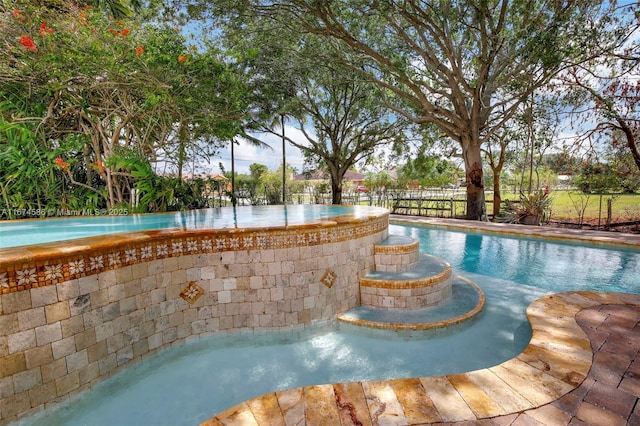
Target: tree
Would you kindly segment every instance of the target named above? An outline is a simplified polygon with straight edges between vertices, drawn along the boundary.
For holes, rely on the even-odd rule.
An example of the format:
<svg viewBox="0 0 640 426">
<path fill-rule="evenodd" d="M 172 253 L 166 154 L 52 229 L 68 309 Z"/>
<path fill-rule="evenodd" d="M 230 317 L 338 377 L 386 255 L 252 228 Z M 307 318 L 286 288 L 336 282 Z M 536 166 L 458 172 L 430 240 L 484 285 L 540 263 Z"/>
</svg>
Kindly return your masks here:
<svg viewBox="0 0 640 426">
<path fill-rule="evenodd" d="M 444 159 L 437 155 L 428 153 L 422 148 L 417 152 L 400 167 L 399 172 L 399 179 L 405 182 L 418 182 L 421 186 L 428 187 L 446 187 L 455 183 L 460 176 L 460 171 L 450 160 Z"/>
<path fill-rule="evenodd" d="M 247 68 L 257 107 L 262 113 L 258 115 L 259 125 L 264 131 L 280 137 L 301 150 L 313 168 L 326 167 L 331 180 L 332 204 L 342 203 L 342 181 L 346 171 L 372 154 L 376 146 L 392 143 L 401 139 L 406 120 L 395 116 L 379 102 L 381 95 L 380 90 L 361 77 L 338 64 L 325 62 L 324 57 L 330 49 L 319 37 L 294 31 L 283 32 L 272 20 L 259 20 L 256 15 L 231 16 L 219 22 L 225 27 L 224 40 L 233 52 L 242 52 L 240 62 Z M 304 135 L 305 141 L 296 141 L 282 132 L 285 118 L 294 121 Z"/>
<path fill-rule="evenodd" d="M 370 156 L 378 145 L 395 143 L 402 138 L 404 121 L 390 116 L 385 108 L 377 103 L 378 91 L 367 82 L 354 80 L 343 81 L 328 69 L 318 69 L 314 78 L 301 83 L 298 101 L 294 104 L 300 112 L 296 117 L 297 122 L 305 137 L 305 143 L 289 139 L 290 143 L 300 149 L 305 156 L 306 162 L 315 165 L 322 164 L 327 168 L 331 181 L 332 204 L 342 204 L 342 183 L 345 172 L 356 164 Z M 312 124 L 312 130 L 305 126 L 309 120 Z"/>
<path fill-rule="evenodd" d="M 324 37 L 329 45 L 339 45 L 340 49 L 331 49 L 332 55 L 350 48 L 350 54 L 326 59 L 332 61 L 340 60 L 354 72 L 365 77 L 382 89 L 386 104 L 397 113 L 418 124 L 432 123 L 450 138 L 458 143 L 464 160 L 467 185 L 467 213 L 469 218 L 479 219 L 485 216 L 481 146 L 510 119 L 533 91 L 544 84 L 560 70 L 564 61 L 571 58 L 576 62 L 604 43 L 601 34 L 606 30 L 608 11 L 599 1 L 513 0 L 487 1 L 457 0 L 427 2 L 418 0 L 365 2 L 350 0 L 320 2 L 303 0 L 285 1 L 249 1 L 241 3 L 243 11 L 251 7 L 263 20 L 275 19 L 283 27 L 297 32 L 301 24 L 305 31 Z"/>
<path fill-rule="evenodd" d="M 571 108 L 572 120 L 578 125 L 586 125 L 587 129 L 578 136 L 579 142 L 587 142 L 591 145 L 596 145 L 600 138 L 611 140 L 614 148 L 621 143 L 626 146 L 632 157 L 638 171 L 640 171 L 640 148 L 637 143 L 640 133 L 640 43 L 638 39 L 640 32 L 640 20 L 637 19 L 638 12 L 635 8 L 636 20 L 616 17 L 615 25 L 619 33 L 615 40 L 615 44 L 602 55 L 595 56 L 586 62 L 574 64 L 558 76 L 558 80 L 563 87 L 564 100 Z M 621 7 L 622 12 L 631 19 L 634 6 Z"/>
<path fill-rule="evenodd" d="M 100 200 L 96 202 L 101 208 L 128 202 L 134 186 L 145 190 L 149 207 L 156 199 L 170 197 L 178 193 L 176 185 L 155 177 L 151 163 L 174 163 L 180 177 L 187 160 L 214 154 L 228 140 L 243 131 L 243 121 L 247 113 L 247 97 L 238 73 L 220 59 L 217 51 L 211 48 L 201 52 L 187 44 L 185 37 L 166 25 L 144 25 L 127 19 L 115 21 L 104 16 L 102 12 L 65 3 L 64 13 L 29 4 L 2 17 L 3 34 L 0 50 L 7 61 L 0 65 L 0 107 L 5 124 L 24 127 L 31 132 L 38 150 L 54 152 L 61 162 L 53 164 L 57 179 L 65 179 L 71 186 L 83 188 Z M 7 191 L 21 192 L 16 180 Z M 66 199 L 66 193 L 56 199 Z"/>
</svg>

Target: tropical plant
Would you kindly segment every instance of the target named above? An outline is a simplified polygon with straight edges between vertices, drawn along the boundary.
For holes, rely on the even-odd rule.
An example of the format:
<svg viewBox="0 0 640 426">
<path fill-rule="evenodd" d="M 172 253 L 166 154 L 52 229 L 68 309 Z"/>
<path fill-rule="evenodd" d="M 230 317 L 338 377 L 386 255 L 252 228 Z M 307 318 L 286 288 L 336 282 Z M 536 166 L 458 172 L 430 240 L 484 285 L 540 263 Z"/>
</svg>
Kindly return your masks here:
<svg viewBox="0 0 640 426">
<path fill-rule="evenodd" d="M 181 176 L 184 165 L 200 156 L 213 155 L 231 137 L 241 132 L 247 104 L 246 93 L 237 73 L 220 60 L 214 48 L 201 52 L 188 44 L 184 36 L 171 27 L 157 23 L 146 25 L 133 20 L 114 20 L 89 7 L 80 7 L 70 2 L 54 14 L 50 8 L 34 3 L 11 2 L 13 13 L 1 15 L 0 53 L 7 60 L 0 63 L 0 112 L 5 122 L 28 129 L 32 133 L 30 153 L 41 177 L 49 170 L 50 183 L 38 181 L 38 191 L 26 191 L 3 184 L 5 202 L 13 197 L 18 203 L 32 202 L 17 194 L 30 194 L 37 206 L 60 200 L 81 206 L 86 203 L 109 207 L 129 202 L 137 178 L 148 180 L 140 184 L 149 188 L 149 195 L 141 194 L 150 209 L 172 208 L 175 195 L 185 194 L 183 183 L 162 189 L 149 184 L 154 164 L 170 165 Z M 185 205 L 202 204 L 192 199 Z M 153 198 L 160 190 L 165 196 Z M 45 194 L 44 188 L 53 191 L 51 195 Z M 10 174 L 10 167 L 0 172 Z"/>
<path fill-rule="evenodd" d="M 548 186 L 545 190 L 539 190 L 528 194 L 521 193 L 520 202 L 517 208 L 518 221 L 521 223 L 540 225 L 541 222 L 546 220 L 549 216 L 552 203 L 552 199 L 550 194 Z"/>
<path fill-rule="evenodd" d="M 527 194 L 521 194 L 519 212 L 524 215 L 532 215 L 543 216 L 550 208 L 553 200 L 549 196 L 549 192 L 541 190 L 535 192 Z"/>
</svg>

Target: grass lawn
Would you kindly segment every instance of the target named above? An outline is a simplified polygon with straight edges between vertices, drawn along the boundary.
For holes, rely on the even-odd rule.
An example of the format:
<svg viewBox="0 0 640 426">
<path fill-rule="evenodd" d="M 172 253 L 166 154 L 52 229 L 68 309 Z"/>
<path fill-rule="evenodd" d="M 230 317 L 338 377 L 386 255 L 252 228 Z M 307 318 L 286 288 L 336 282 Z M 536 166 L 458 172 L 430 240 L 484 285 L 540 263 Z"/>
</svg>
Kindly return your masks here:
<svg viewBox="0 0 640 426">
<path fill-rule="evenodd" d="M 640 194 L 603 194 L 601 198 L 599 194 L 586 194 L 576 191 L 555 191 L 551 193 L 553 198 L 552 211 L 552 219 L 573 218 L 579 218 L 579 213 L 584 207 L 584 219 L 597 219 L 601 216 L 605 221 L 607 216 L 607 200 L 612 199 L 612 216 L 613 222 L 623 222 L 636 220 L 640 220 Z"/>
<path fill-rule="evenodd" d="M 607 213 L 607 200 L 612 198 L 612 222 L 623 222 L 640 220 L 640 194 L 603 194 L 602 199 L 601 214 L 600 211 L 600 194 L 585 194 L 579 191 L 573 190 L 553 190 L 550 194 L 553 200 L 552 205 L 551 220 L 555 220 L 577 222 L 581 213 L 584 208 L 584 219 L 593 221 L 598 219 L 600 214 L 603 222 L 606 221 Z M 518 199 L 519 197 L 511 192 L 502 197 L 508 199 Z M 492 208 L 488 205 L 488 209 Z"/>
</svg>

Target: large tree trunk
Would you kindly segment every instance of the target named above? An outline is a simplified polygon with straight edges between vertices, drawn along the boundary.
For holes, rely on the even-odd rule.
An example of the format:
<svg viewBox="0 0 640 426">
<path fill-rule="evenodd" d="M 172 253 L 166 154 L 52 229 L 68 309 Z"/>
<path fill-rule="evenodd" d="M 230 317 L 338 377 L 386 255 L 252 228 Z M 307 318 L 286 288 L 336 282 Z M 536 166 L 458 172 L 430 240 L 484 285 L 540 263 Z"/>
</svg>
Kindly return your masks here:
<svg viewBox="0 0 640 426">
<path fill-rule="evenodd" d="M 493 180 L 493 186 L 494 190 L 493 201 L 493 217 L 497 216 L 500 212 L 501 205 L 502 201 L 501 195 L 500 176 L 500 172 L 494 169 Z"/>
<path fill-rule="evenodd" d="M 340 178 L 336 178 L 332 177 L 331 181 L 332 199 L 332 204 L 342 204 L 342 179 Z"/>
<path fill-rule="evenodd" d="M 465 162 L 467 197 L 467 214 L 466 218 L 472 220 L 486 220 L 486 211 L 484 191 L 481 152 L 479 143 L 468 140 L 462 142 L 464 164 Z"/>
<path fill-rule="evenodd" d="M 633 131 L 626 121 L 620 118 L 617 119 L 617 120 L 620 127 L 624 133 L 627 140 L 627 145 L 632 155 L 634 162 L 640 171 L 640 152 L 637 144 L 635 140 Z"/>
</svg>

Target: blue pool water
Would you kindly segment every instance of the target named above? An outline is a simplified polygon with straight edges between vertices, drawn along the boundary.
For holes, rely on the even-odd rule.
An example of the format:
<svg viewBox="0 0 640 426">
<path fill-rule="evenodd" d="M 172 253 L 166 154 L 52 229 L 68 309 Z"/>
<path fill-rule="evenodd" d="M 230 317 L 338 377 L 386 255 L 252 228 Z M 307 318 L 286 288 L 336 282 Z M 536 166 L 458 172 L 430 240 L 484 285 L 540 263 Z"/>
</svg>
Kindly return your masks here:
<svg viewBox="0 0 640 426">
<path fill-rule="evenodd" d="M 483 312 L 474 320 L 443 330 L 419 332 L 398 332 L 368 329 L 333 323 L 303 331 L 219 336 L 185 344 L 165 351 L 101 383 L 60 409 L 30 418 L 21 423 L 32 425 L 194 425 L 239 402 L 275 390 L 321 383 L 441 375 L 489 367 L 516 356 L 527 345 L 531 331 L 525 316 L 526 306 L 539 297 L 552 292 L 586 289 L 640 293 L 640 250 L 624 250 L 459 232 L 427 227 L 390 225 L 390 234 L 409 235 L 419 240 L 421 251 L 441 257 L 451 264 L 454 272 L 474 281 L 485 293 L 487 301 Z"/>
<path fill-rule="evenodd" d="M 291 226 L 314 222 L 345 214 L 352 215 L 356 218 L 371 214 L 371 208 L 359 206 L 307 205 L 295 205 L 289 206 L 276 205 L 272 206 L 250 206 L 215 208 L 168 213 L 139 215 L 130 214 L 114 215 L 104 215 L 11 221 L 0 221 L 0 248 L 29 245 L 108 234 L 157 229 L 177 229 L 192 230 L 238 228 L 256 228 L 268 226 Z"/>
</svg>

